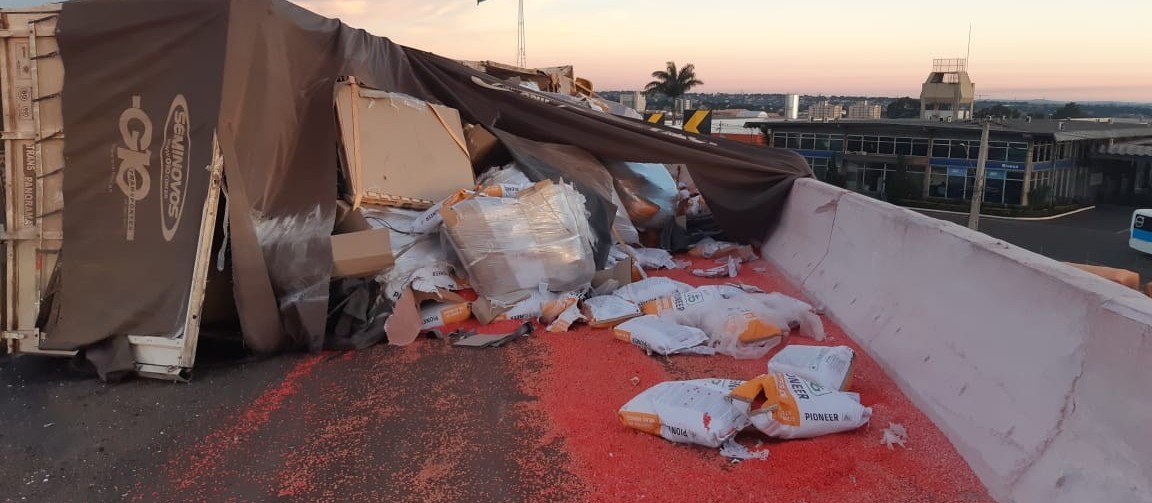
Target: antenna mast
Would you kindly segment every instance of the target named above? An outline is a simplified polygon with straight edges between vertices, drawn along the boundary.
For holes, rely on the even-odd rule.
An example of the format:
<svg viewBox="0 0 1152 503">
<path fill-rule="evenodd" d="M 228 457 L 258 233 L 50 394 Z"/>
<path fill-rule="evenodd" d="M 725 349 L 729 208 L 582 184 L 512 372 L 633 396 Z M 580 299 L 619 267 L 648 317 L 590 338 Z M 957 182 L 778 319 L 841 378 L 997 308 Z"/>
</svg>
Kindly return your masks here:
<svg viewBox="0 0 1152 503">
<path fill-rule="evenodd" d="M 525 31 L 524 8 L 524 0 L 519 0 L 518 34 L 517 67 L 526 68 L 526 50 Z"/>
<path fill-rule="evenodd" d="M 972 24 L 970 23 L 969 25 L 968 40 L 966 58 L 965 57 L 966 64 L 970 58 L 971 41 L 972 35 Z"/>
</svg>

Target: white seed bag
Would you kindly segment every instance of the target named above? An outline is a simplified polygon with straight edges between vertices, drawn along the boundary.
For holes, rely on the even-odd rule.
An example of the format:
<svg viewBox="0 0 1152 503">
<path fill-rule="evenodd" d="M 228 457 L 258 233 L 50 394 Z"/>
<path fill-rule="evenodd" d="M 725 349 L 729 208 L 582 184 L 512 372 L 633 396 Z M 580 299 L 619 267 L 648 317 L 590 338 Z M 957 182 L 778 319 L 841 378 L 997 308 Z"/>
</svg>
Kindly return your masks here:
<svg viewBox="0 0 1152 503">
<path fill-rule="evenodd" d="M 629 320 L 615 327 L 613 332 L 616 338 L 622 341 L 631 343 L 643 349 L 648 353 L 656 353 L 661 355 L 684 354 L 697 354 L 710 355 L 716 352 L 713 348 L 707 345 L 709 338 L 701 329 L 679 325 L 652 315 L 648 315 Z"/>
<path fill-rule="evenodd" d="M 594 328 L 605 328 L 614 326 L 624 321 L 641 315 L 639 307 L 634 304 L 613 295 L 604 295 L 586 299 L 583 304 L 583 314 L 587 319 L 588 325 Z"/>
<path fill-rule="evenodd" d="M 773 373 L 759 376 L 734 389 L 731 394 L 732 399 L 744 402 L 745 410 L 749 410 L 762 399 L 763 403 L 749 412 L 749 418 L 753 426 L 770 437 L 785 439 L 795 439 L 810 438 L 855 429 L 868 423 L 872 410 L 861 405 L 858 394 L 838 391 L 805 380 L 790 374 Z"/>
<path fill-rule="evenodd" d="M 729 398 L 728 394 L 741 385 L 743 381 L 723 379 L 702 379 L 686 381 L 671 381 L 658 384 L 640 393 L 622 407 L 618 413 L 621 422 L 626 426 L 679 443 L 691 443 L 715 448 L 749 425 L 746 406 Z"/>
<path fill-rule="evenodd" d="M 455 323 L 459 323 L 464 321 L 471 317 L 471 306 L 467 303 L 428 303 L 420 309 L 422 324 L 421 330 L 429 330 Z"/>
<path fill-rule="evenodd" d="M 736 299 L 748 295 L 738 288 L 725 285 L 709 285 L 687 290 L 676 290 L 648 301 L 641 301 L 642 311 L 646 314 L 656 314 L 664 318 L 670 319 L 682 325 L 698 326 L 703 315 L 710 310 L 729 304 Z"/>
<path fill-rule="evenodd" d="M 713 308 L 703 311 L 696 326 L 709 335 L 711 345 L 720 353 L 739 359 L 757 359 L 766 355 L 774 348 L 781 344 L 786 334 L 786 329 L 782 328 L 755 306 L 744 305 L 732 300 L 731 303 L 719 305 Z"/>
<path fill-rule="evenodd" d="M 670 297 L 677 293 L 683 293 L 692 290 L 691 286 L 668 278 L 660 277 L 653 277 L 622 286 L 612 294 L 637 305 L 657 299 Z"/>
<path fill-rule="evenodd" d="M 642 304 L 642 311 L 646 314 L 657 314 L 662 318 L 683 325 L 699 328 L 709 336 L 711 345 L 720 353 L 740 359 L 760 359 L 782 342 L 788 330 L 787 320 L 761 303 L 750 299 L 750 295 L 739 288 L 727 285 L 713 285 L 700 287 L 684 293 L 676 292 L 670 297 L 661 298 Z"/>
<path fill-rule="evenodd" d="M 465 189 L 461 189 L 448 197 L 436 203 L 411 222 L 411 230 L 415 233 L 422 234 L 438 232 L 443 223 L 442 208 L 446 205 L 450 206 L 455 203 L 471 195 L 473 192 Z"/>
<path fill-rule="evenodd" d="M 825 347 L 821 346 L 789 345 L 781 350 L 769 360 L 767 367 L 769 373 L 781 373 L 794 375 L 823 387 L 842 391 L 847 389 L 855 355 L 854 351 L 848 346 Z"/>
</svg>

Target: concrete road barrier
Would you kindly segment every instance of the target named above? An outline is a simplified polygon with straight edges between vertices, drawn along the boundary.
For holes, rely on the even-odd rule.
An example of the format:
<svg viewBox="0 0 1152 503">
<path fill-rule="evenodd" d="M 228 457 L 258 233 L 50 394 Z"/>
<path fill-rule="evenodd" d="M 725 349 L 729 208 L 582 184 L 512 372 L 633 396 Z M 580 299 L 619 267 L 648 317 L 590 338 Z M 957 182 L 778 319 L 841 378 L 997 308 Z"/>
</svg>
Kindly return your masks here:
<svg viewBox="0 0 1152 503">
<path fill-rule="evenodd" d="M 910 398 L 941 428 L 999 502 L 1152 502 L 1152 393 L 1152 301 L 1142 293 L 968 229 L 808 179 L 796 183 L 778 231 L 765 244 L 762 251 L 876 358 Z"/>
</svg>

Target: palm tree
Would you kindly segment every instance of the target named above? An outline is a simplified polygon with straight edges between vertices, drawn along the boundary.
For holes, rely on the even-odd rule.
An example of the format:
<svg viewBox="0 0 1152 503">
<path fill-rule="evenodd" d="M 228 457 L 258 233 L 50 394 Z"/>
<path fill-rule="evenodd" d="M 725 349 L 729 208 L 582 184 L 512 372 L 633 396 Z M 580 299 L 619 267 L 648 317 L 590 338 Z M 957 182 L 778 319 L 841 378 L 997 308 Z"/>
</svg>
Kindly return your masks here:
<svg viewBox="0 0 1152 503">
<path fill-rule="evenodd" d="M 694 65 L 690 63 L 678 69 L 675 62 L 669 61 L 665 70 L 654 71 L 651 75 L 655 79 L 645 86 L 645 93 L 650 94 L 661 94 L 671 99 L 673 104 L 673 117 L 675 120 L 676 99 L 682 96 L 695 86 L 701 85 L 704 83 L 696 78 Z"/>
</svg>

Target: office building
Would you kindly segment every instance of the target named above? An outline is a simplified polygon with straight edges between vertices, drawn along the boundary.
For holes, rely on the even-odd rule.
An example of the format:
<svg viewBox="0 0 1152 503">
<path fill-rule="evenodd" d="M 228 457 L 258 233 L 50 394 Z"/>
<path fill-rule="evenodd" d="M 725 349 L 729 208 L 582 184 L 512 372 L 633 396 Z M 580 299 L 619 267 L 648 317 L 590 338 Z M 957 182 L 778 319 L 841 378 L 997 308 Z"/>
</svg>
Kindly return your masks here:
<svg viewBox="0 0 1152 503">
<path fill-rule="evenodd" d="M 843 109 L 841 104 L 831 104 L 826 100 L 813 104 L 809 106 L 807 115 L 810 120 L 839 120 L 843 115 Z"/>
<path fill-rule="evenodd" d="M 868 119 L 878 119 L 882 118 L 882 110 L 880 105 L 876 104 L 870 104 L 866 99 L 865 101 L 856 103 L 849 106 L 847 119 L 865 120 Z"/>
<path fill-rule="evenodd" d="M 646 108 L 646 95 L 641 91 L 627 91 L 621 93 L 619 99 L 620 103 L 635 110 L 643 112 Z"/>
<path fill-rule="evenodd" d="M 1028 206 L 1030 195 L 1051 200 L 1110 203 L 1132 201 L 1139 196 L 1152 199 L 1152 147 L 1152 126 L 1146 124 L 1043 120 L 1008 120 L 991 125 L 984 202 Z M 749 121 L 747 126 L 760 128 L 771 146 L 790 149 L 805 157 L 818 177 L 823 177 L 829 165 L 837 167 L 851 190 L 883 197 L 886 179 L 893 174 L 902 156 L 910 179 L 922 197 L 961 200 L 970 199 L 975 185 L 976 165 L 980 149 L 981 124 L 976 122 L 946 122 L 939 120 L 885 119 L 861 121 L 813 122 Z"/>
</svg>

